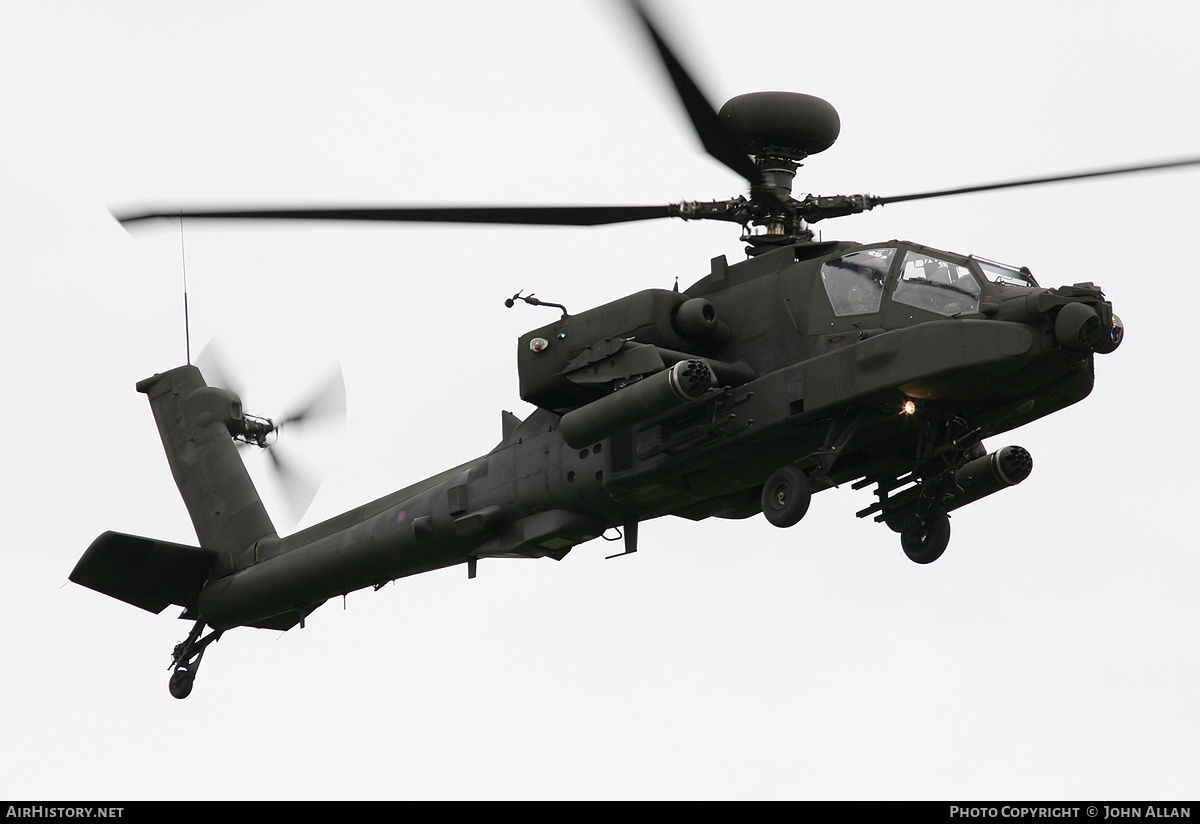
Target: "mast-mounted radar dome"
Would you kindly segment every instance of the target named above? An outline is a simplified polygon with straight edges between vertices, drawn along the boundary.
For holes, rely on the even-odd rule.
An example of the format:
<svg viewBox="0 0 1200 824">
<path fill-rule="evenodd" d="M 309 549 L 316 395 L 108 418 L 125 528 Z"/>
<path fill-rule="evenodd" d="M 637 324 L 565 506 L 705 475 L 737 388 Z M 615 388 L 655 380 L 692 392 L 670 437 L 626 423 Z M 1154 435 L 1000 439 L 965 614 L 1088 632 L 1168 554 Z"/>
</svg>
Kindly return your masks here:
<svg viewBox="0 0 1200 824">
<path fill-rule="evenodd" d="M 743 94 L 730 99 L 720 109 L 719 118 L 733 131 L 743 138 L 757 157 L 766 153 L 798 160 L 829 148 L 836 140 L 840 132 L 840 119 L 834 107 L 823 99 L 807 94 L 774 91 Z"/>
</svg>

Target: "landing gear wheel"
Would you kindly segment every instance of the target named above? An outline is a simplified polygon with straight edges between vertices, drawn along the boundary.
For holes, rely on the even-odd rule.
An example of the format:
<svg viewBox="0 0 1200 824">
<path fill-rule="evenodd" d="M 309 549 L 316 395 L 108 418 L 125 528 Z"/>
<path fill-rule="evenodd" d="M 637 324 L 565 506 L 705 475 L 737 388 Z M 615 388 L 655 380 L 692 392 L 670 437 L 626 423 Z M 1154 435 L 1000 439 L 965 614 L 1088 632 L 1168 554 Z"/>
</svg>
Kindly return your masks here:
<svg viewBox="0 0 1200 824">
<path fill-rule="evenodd" d="M 171 666 L 173 671 L 169 681 L 169 692 L 175 699 L 184 699 L 191 693 L 201 660 L 208 645 L 220 638 L 224 630 L 215 630 L 205 637 L 201 637 L 205 624 L 204 619 L 198 619 L 186 639 L 175 646 L 173 653 Z"/>
<path fill-rule="evenodd" d="M 930 511 L 925 520 L 905 528 L 901 533 L 901 542 L 904 552 L 909 559 L 918 564 L 926 564 L 931 563 L 941 557 L 948 545 L 950 534 L 949 516 L 940 510 L 935 509 Z"/>
<path fill-rule="evenodd" d="M 812 494 L 811 483 L 807 476 L 795 466 L 785 466 L 775 471 L 763 486 L 761 500 L 764 515 L 771 524 L 778 527 L 789 527 L 799 522 L 808 511 Z"/>
<path fill-rule="evenodd" d="M 169 681 L 169 690 L 171 695 L 177 699 L 183 699 L 187 697 L 192 690 L 196 674 L 183 667 L 175 669 Z"/>
</svg>

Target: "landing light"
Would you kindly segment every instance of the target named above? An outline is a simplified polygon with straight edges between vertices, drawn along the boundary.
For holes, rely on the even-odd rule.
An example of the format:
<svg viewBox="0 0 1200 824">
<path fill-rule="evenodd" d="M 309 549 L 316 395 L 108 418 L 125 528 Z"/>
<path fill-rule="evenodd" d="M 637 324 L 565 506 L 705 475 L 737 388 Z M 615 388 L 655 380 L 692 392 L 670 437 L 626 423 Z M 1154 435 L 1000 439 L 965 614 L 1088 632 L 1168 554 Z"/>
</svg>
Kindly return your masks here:
<svg viewBox="0 0 1200 824">
<path fill-rule="evenodd" d="M 916 410 L 916 404 L 911 400 L 906 400 L 901 409 L 901 414 L 908 415 L 914 414 Z"/>
</svg>

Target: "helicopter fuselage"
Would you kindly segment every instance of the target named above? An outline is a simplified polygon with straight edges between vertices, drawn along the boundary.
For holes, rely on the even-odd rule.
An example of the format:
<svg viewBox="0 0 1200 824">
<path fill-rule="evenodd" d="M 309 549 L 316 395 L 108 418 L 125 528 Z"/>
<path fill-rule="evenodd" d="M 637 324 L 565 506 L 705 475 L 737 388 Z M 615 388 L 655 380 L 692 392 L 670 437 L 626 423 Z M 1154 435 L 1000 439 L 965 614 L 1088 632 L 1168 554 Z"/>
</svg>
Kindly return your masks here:
<svg viewBox="0 0 1200 824">
<path fill-rule="evenodd" d="M 900 533 L 904 554 L 922 565 L 940 557 L 949 541 L 948 512 L 1024 480 L 1033 466 L 1027 451 L 1011 446 L 989 454 L 981 440 L 1076 403 L 1093 388 L 1093 355 L 1115 350 L 1124 330 L 1100 290 L 1091 284 L 1044 290 L 1023 270 L 899 241 L 875 244 L 801 242 L 774 248 L 733 266 L 714 258 L 710 273 L 685 291 L 647 289 L 577 315 L 568 314 L 518 339 L 521 397 L 538 408 L 524 420 L 504 411 L 501 442 L 486 455 L 291 535 L 279 537 L 238 454 L 235 440 L 268 448 L 271 421 L 244 414 L 237 394 L 208 384 L 190 364 L 142 380 L 136 387 L 148 396 L 171 469 L 199 539 L 199 547 L 108 531 L 95 540 L 77 564 L 70 580 L 155 613 L 175 603 L 194 629 L 175 649 L 170 693 L 186 698 L 207 645 L 238 625 L 287 631 L 330 598 L 415 574 L 466 563 L 473 578 L 480 558 L 563 558 L 574 546 L 620 529 L 626 554 L 637 550 L 638 523 L 668 514 L 691 519 L 764 517 L 778 527 L 792 526 L 806 514 L 813 493 L 838 485 L 875 486 L 876 502 L 860 511 Z"/>
<path fill-rule="evenodd" d="M 761 512 L 763 483 L 779 466 L 795 466 L 809 478 L 814 492 L 848 482 L 879 483 L 881 503 L 870 513 L 894 526 L 914 508 L 921 485 L 984 454 L 979 441 L 1075 403 L 1092 390 L 1092 354 L 1114 348 L 1121 331 L 1100 291 L 1088 285 L 1045 291 L 1016 269 L 989 280 L 979 261 L 893 240 L 885 244 L 825 243 L 784 247 L 730 267 L 716 258 L 711 274 L 683 292 L 648 290 L 539 328 L 519 338 L 518 359 L 523 397 L 540 407 L 522 422 L 504 412 L 503 441 L 487 455 L 288 537 L 263 537 L 223 558 L 197 600 L 198 614 L 214 628 L 299 620 L 329 597 L 441 567 L 495 557 L 562 557 L 575 545 L 624 527 L 627 552 L 636 549 L 636 523 L 661 516 L 745 518 Z M 710 385 L 694 399 L 647 389 L 674 365 L 691 361 L 707 365 Z M 839 306 L 837 277 L 865 260 L 877 264 L 854 273 L 879 295 Z M 1055 319 L 1067 305 L 1081 305 L 1096 334 L 1066 341 Z M 888 494 L 907 476 L 912 485 L 907 498 Z M 949 270 L 957 284 L 932 285 Z M 960 489 L 941 494 L 946 509 Z"/>
<path fill-rule="evenodd" d="M 805 516 L 814 493 L 839 485 L 874 489 L 875 502 L 857 512 L 897 531 L 906 557 L 922 565 L 938 560 L 950 542 L 949 512 L 1023 481 L 1033 468 L 1030 454 L 1016 445 L 989 452 L 982 441 L 1082 400 L 1092 389 L 1094 356 L 1116 350 L 1124 329 L 1100 289 L 1090 283 L 1045 290 L 1024 270 L 906 242 L 815 242 L 811 224 L 901 202 L 1199 165 L 1198 157 L 882 197 L 866 194 L 792 197 L 793 181 L 804 160 L 833 146 L 842 120 L 830 103 L 810 94 L 751 91 L 714 108 L 640 1 L 627 4 L 658 56 L 705 152 L 743 179 L 747 189 L 732 199 L 629 206 L 415 205 L 145 207 L 118 216 L 123 224 L 154 219 L 334 221 L 547 226 L 594 226 L 671 218 L 720 221 L 740 225 L 750 258 L 734 265 L 716 257 L 708 275 L 684 290 L 648 289 L 572 316 L 560 305 L 517 294 L 506 302 L 559 308 L 563 316 L 519 338 L 517 356 L 521 398 L 536 409 L 524 419 L 502 412 L 501 441 L 488 454 L 292 535 L 279 537 L 232 442 L 269 448 L 278 424 L 243 414 L 240 398 L 227 387 L 211 387 L 190 364 L 143 380 L 172 472 L 200 541 L 198 547 L 110 532 L 96 538 L 72 572 L 71 580 L 156 613 L 179 604 L 194 628 L 174 650 L 171 695 L 187 697 L 205 648 L 232 627 L 293 627 L 330 597 L 463 562 L 474 577 L 480 558 L 563 557 L 578 544 L 620 531 L 626 554 L 637 550 L 638 523 L 661 516 L 744 518 L 760 513 L 775 527 L 792 527 Z"/>
</svg>

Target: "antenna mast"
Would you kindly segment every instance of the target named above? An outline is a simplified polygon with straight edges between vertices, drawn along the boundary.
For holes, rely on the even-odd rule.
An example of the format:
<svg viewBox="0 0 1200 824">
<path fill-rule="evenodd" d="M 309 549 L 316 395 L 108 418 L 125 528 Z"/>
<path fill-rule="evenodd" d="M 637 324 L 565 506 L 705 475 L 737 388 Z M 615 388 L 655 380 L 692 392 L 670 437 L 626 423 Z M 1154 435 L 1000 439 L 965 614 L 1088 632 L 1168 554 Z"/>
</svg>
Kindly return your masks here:
<svg viewBox="0 0 1200 824">
<path fill-rule="evenodd" d="M 191 366 L 190 353 L 190 326 L 188 312 L 187 283 L 186 274 L 186 253 L 184 239 L 183 217 L 181 211 L 180 222 L 181 256 L 181 261 L 183 285 L 183 298 L 185 329 L 185 343 L 186 361 L 187 365 Z"/>
</svg>

